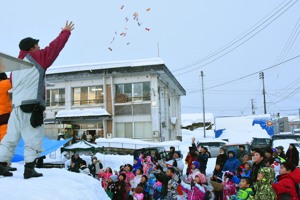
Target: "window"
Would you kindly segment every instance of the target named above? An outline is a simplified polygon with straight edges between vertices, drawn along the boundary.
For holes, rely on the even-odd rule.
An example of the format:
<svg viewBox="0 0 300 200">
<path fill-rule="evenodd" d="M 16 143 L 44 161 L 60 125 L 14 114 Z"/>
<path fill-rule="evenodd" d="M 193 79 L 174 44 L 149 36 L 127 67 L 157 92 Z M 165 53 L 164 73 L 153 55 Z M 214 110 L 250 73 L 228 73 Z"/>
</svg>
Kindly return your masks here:
<svg viewBox="0 0 300 200">
<path fill-rule="evenodd" d="M 127 123 L 116 123 L 116 137 L 125 138 L 131 138 L 133 137 L 132 124 L 131 122 Z"/>
<path fill-rule="evenodd" d="M 47 104 L 45 105 L 50 106 L 64 106 L 65 104 L 65 90 L 64 88 L 62 89 L 57 89 L 47 90 Z"/>
<path fill-rule="evenodd" d="M 134 138 L 152 138 L 152 131 L 151 122 L 134 122 Z"/>
<path fill-rule="evenodd" d="M 149 101 L 151 100 L 150 93 L 150 82 L 143 82 L 141 83 L 137 83 L 117 84 L 116 87 L 116 91 L 115 102 L 118 103 L 124 103 L 134 101 Z"/>
<path fill-rule="evenodd" d="M 75 105 L 85 105 L 98 104 L 103 103 L 103 87 L 101 86 L 92 86 L 88 87 L 80 87 L 72 88 L 72 94 L 73 100 L 72 104 Z"/>
</svg>

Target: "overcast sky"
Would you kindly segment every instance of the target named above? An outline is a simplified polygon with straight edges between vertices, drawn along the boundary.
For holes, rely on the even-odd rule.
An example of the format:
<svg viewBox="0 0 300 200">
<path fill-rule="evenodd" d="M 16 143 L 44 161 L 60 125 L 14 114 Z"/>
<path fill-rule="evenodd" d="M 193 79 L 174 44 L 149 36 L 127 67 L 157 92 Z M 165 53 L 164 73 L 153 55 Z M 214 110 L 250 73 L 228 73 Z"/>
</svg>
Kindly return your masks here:
<svg viewBox="0 0 300 200">
<path fill-rule="evenodd" d="M 217 116 L 222 115 L 243 115 L 251 114 L 251 99 L 253 99 L 256 114 L 264 113 L 263 106 L 262 83 L 257 72 L 270 67 L 265 73 L 267 112 L 271 114 L 279 112 L 283 115 L 298 115 L 300 107 L 300 56 L 279 66 L 271 67 L 281 62 L 300 55 L 300 23 L 299 19 L 300 3 L 296 0 L 250 0 L 246 1 L 232 0 L 225 1 L 221 0 L 192 0 L 188 1 L 172 0 L 153 0 L 109 1 L 97 0 L 79 1 L 59 0 L 45 1 L 32 0 L 22 1 L 13 0 L 1 2 L 0 20 L 1 24 L 0 39 L 0 51 L 14 56 L 18 56 L 18 44 L 21 39 L 28 36 L 39 39 L 42 48 L 58 35 L 66 20 L 72 20 L 75 24 L 75 28 L 64 50 L 54 64 L 54 66 L 149 58 L 160 57 L 167 65 L 188 93 L 182 100 L 182 113 L 189 113 L 202 112 L 202 99 L 200 71 L 204 71 L 205 110 Z M 138 21 L 133 20 L 134 12 L 138 12 Z M 125 37 L 119 35 L 123 32 L 127 33 Z"/>
</svg>

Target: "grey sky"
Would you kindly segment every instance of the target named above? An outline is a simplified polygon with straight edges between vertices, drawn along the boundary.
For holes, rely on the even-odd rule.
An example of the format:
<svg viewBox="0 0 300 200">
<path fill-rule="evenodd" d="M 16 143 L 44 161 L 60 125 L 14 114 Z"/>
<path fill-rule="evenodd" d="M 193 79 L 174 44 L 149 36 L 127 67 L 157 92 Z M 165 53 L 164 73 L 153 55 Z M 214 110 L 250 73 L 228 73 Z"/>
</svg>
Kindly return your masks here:
<svg viewBox="0 0 300 200">
<path fill-rule="evenodd" d="M 75 24 L 75 28 L 67 45 L 54 65 L 62 65 L 92 63 L 158 57 L 157 43 L 159 43 L 159 55 L 187 91 L 187 96 L 182 98 L 182 113 L 189 113 L 202 112 L 202 104 L 200 70 L 205 71 L 204 84 L 206 89 L 253 73 L 269 67 L 281 61 L 300 55 L 300 36 L 293 42 L 286 56 L 279 57 L 291 34 L 299 18 L 300 4 L 297 0 L 264 0 L 239 1 L 235 0 L 206 0 L 181 1 L 177 0 L 157 0 L 107 1 L 99 0 L 77 1 L 41 1 L 33 0 L 21 1 L 13 0 L 2 2 L 0 16 L 1 27 L 0 36 L 0 51 L 14 56 L 18 56 L 18 44 L 21 39 L 28 36 L 40 39 L 40 46 L 43 47 L 56 37 L 67 19 L 72 20 Z M 232 83 L 206 90 L 205 95 L 206 111 L 217 115 L 230 115 L 251 114 L 251 99 L 254 99 L 257 114 L 263 114 L 262 82 L 257 74 Z M 300 106 L 299 102 L 300 96 L 300 58 L 265 71 L 265 81 L 267 96 L 267 111 L 271 114 L 279 112 L 283 115 L 298 115 Z M 274 10 L 287 5 L 282 11 L 295 2 L 295 4 L 258 34 L 230 53 L 203 67 L 198 67 L 226 53 L 225 51 L 206 61 L 182 70 L 177 70 L 207 56 L 229 43 L 258 23 Z M 134 12 L 138 12 L 141 26 L 137 25 L 132 16 Z M 119 37 L 121 32 L 127 32 L 126 37 Z M 144 29 L 150 27 L 150 32 Z M 112 52 L 107 48 L 112 47 Z M 115 40 L 110 44 L 114 36 Z M 129 21 L 124 20 L 127 16 Z M 245 40 L 241 40 L 237 45 Z M 148 13 L 147 8 L 151 9 Z M 124 8 L 120 9 L 123 4 Z"/>
</svg>

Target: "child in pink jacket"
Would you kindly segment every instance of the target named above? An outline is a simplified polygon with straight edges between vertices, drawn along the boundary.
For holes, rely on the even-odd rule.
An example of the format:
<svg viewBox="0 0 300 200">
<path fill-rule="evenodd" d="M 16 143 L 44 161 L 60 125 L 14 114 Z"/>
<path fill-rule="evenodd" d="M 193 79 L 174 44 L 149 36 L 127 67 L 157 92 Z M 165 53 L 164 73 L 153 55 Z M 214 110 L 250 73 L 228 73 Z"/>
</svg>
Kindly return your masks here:
<svg viewBox="0 0 300 200">
<path fill-rule="evenodd" d="M 108 166 L 104 172 L 102 169 L 98 175 L 98 177 L 102 179 L 101 184 L 104 189 L 105 190 L 106 190 L 108 183 L 108 181 L 111 175 L 113 175 L 112 173 L 112 169 L 109 167 Z"/>
<path fill-rule="evenodd" d="M 179 186 L 183 192 L 187 193 L 188 195 L 188 200 L 203 200 L 205 196 L 205 189 L 202 185 L 202 182 L 205 180 L 200 180 L 204 178 L 198 174 L 195 177 L 193 182 L 194 186 L 190 187 L 192 186 L 183 182 L 181 182 Z"/>
<path fill-rule="evenodd" d="M 231 196 L 236 194 L 236 187 L 235 183 L 230 179 L 233 178 L 233 173 L 228 171 L 227 171 L 225 172 L 224 173 L 224 177 L 222 178 L 225 180 L 221 183 L 224 185 L 223 192 L 223 200 L 227 200 L 227 196 Z"/>
</svg>

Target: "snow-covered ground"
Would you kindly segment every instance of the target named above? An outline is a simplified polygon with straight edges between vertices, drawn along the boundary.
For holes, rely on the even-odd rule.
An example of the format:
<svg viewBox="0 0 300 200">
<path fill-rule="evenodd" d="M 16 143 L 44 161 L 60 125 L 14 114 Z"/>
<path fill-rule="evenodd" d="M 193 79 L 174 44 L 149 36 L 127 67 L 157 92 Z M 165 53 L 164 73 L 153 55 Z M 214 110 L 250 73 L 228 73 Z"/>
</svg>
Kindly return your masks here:
<svg viewBox="0 0 300 200">
<path fill-rule="evenodd" d="M 26 180 L 23 179 L 23 163 L 13 163 L 13 166 L 18 168 L 13 177 L 4 177 L 0 176 L 0 181 L 1 185 L 0 190 L 0 194 L 7 199 L 18 199 L 43 200 L 64 199 L 80 200 L 99 199 L 104 200 L 108 198 L 99 181 L 86 175 L 69 172 L 64 169 L 37 169 L 38 172 L 42 172 L 44 176 L 40 178 L 34 178 Z M 203 137 L 203 128 L 200 128 L 193 131 L 186 130 L 182 130 L 182 141 L 172 141 L 160 143 L 145 142 L 140 140 L 119 138 L 117 139 L 98 139 L 97 142 L 99 146 L 112 146 L 119 147 L 123 145 L 123 148 L 140 148 L 150 146 L 164 146 L 168 151 L 170 146 L 175 146 L 176 149 L 181 150 L 184 159 L 187 154 L 189 145 L 191 147 L 191 138 L 195 137 L 196 141 L 215 140 L 221 140 L 214 138 L 214 130 L 206 130 L 206 138 Z M 252 126 L 252 121 L 250 124 L 250 120 L 240 121 L 234 121 L 234 117 L 231 121 L 227 121 L 226 131 L 223 133 L 222 138 L 225 138 L 232 142 L 236 141 L 243 142 L 250 142 L 253 136 L 267 136 L 266 131 L 261 129 L 260 126 Z M 110 167 L 114 170 L 118 170 L 120 165 L 123 165 L 128 163 L 133 164 L 133 156 L 129 155 L 105 155 L 98 153 L 96 155 L 105 167 Z M 47 155 L 46 162 L 66 161 L 65 157 L 61 155 L 59 149 L 57 151 Z M 207 169 L 207 175 L 211 175 L 215 165 L 215 157 L 208 160 Z M 90 164 L 90 156 L 82 155 L 80 156 Z"/>
</svg>

